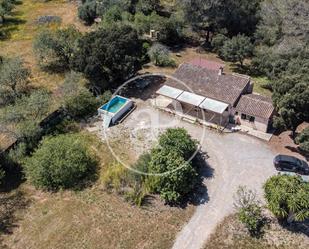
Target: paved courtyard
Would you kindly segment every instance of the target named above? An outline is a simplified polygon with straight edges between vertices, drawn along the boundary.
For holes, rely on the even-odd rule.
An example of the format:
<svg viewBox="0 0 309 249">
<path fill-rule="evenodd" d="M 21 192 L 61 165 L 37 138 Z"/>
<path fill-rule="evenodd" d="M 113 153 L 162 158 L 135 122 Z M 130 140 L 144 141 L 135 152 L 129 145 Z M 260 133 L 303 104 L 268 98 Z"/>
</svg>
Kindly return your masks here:
<svg viewBox="0 0 309 249">
<path fill-rule="evenodd" d="M 204 179 L 207 190 L 201 198 L 201 204 L 198 205 L 195 213 L 189 222 L 178 235 L 174 244 L 174 249 L 197 249 L 201 248 L 215 228 L 218 223 L 227 215 L 233 211 L 233 197 L 239 185 L 245 185 L 252 189 L 256 190 L 262 199 L 262 186 L 267 178 L 276 173 L 273 167 L 272 162 L 274 155 L 267 143 L 252 137 L 236 133 L 226 134 L 219 133 L 193 124 L 182 121 L 171 115 L 157 110 L 150 106 L 143 104 L 136 109 L 122 124 L 112 127 L 107 130 L 107 134 L 112 134 L 111 136 L 126 132 L 131 141 L 132 146 L 136 149 L 136 153 L 140 154 L 151 147 L 156 140 L 160 132 L 169 127 L 183 127 L 187 129 L 191 136 L 200 142 L 202 150 L 208 154 L 207 164 L 213 169 L 213 177 Z"/>
</svg>

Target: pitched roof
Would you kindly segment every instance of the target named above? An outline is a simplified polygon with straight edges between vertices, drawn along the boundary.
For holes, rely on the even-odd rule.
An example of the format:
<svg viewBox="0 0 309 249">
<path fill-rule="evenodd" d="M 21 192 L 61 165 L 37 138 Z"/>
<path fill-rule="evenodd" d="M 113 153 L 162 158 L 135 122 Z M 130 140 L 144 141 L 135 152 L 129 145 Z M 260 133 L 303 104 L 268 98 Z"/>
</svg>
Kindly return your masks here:
<svg viewBox="0 0 309 249">
<path fill-rule="evenodd" d="M 169 79 L 166 81 L 166 85 L 180 89 L 193 92 L 193 93 L 207 97 L 212 99 L 221 101 L 232 105 L 233 106 L 239 98 L 245 88 L 249 82 L 251 78 L 238 75 L 230 74 L 226 74 L 218 75 L 218 71 L 211 70 L 194 65 L 186 63 L 180 65 L 176 71 L 173 76 L 185 84 L 182 84 L 173 79 Z"/>
<path fill-rule="evenodd" d="M 189 64 L 197 66 L 211 70 L 219 71 L 220 68 L 224 68 L 225 65 L 223 64 L 212 61 L 207 60 L 199 58 L 196 58 L 189 62 Z"/>
<path fill-rule="evenodd" d="M 270 118 L 274 111 L 274 107 L 272 102 L 270 98 L 263 96 L 255 94 L 242 95 L 236 107 L 236 110 L 242 113 L 244 113 L 253 116 L 268 119 Z"/>
</svg>

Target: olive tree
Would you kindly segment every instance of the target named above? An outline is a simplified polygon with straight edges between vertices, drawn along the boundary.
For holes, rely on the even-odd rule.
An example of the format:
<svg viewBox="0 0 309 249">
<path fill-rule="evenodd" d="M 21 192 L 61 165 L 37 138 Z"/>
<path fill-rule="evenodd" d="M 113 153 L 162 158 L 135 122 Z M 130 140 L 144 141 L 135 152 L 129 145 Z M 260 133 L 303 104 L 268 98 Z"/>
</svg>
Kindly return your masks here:
<svg viewBox="0 0 309 249">
<path fill-rule="evenodd" d="M 28 142 L 36 141 L 39 136 L 41 131 L 40 125 L 39 125 L 42 120 L 47 114 L 49 110 L 50 102 L 50 96 L 48 92 L 44 90 L 37 90 L 28 95 L 23 95 L 21 98 L 17 99 L 15 103 L 7 106 L 4 108 L 0 109 L 0 132 L 8 133 L 17 139 L 25 140 Z"/>
<path fill-rule="evenodd" d="M 41 68 L 45 70 L 58 71 L 64 71 L 70 68 L 71 57 L 73 56 L 75 44 L 77 39 L 81 36 L 80 32 L 72 26 L 62 29 L 57 29 L 56 31 L 46 30 L 41 31 L 35 38 L 33 45 L 34 51 L 37 58 L 38 63 Z"/>
<path fill-rule="evenodd" d="M 24 166 L 27 179 L 38 188 L 50 190 L 57 190 L 63 188 L 70 188 L 77 185 L 94 170 L 96 162 L 83 141 L 78 135 L 70 134 L 63 135 L 59 135 L 55 137 L 48 137 L 43 140 L 37 150 L 25 162 Z"/>
<path fill-rule="evenodd" d="M 67 74 L 64 83 L 61 88 L 61 93 L 63 97 L 63 105 L 62 103 L 63 108 L 69 116 L 75 119 L 78 119 L 90 116 L 95 112 L 99 104 L 98 100 L 94 96 L 83 84 L 85 81 L 81 74 L 73 72 L 69 73 L 71 74 Z"/>
<path fill-rule="evenodd" d="M 260 234 L 263 223 L 262 209 L 260 204 L 258 200 L 257 199 L 256 194 L 253 190 L 248 189 L 244 186 L 239 186 L 238 190 L 237 190 L 235 198 L 234 205 L 237 210 L 238 214 L 238 217 L 241 223 L 243 223 L 246 227 L 251 235 L 256 236 Z"/>
<path fill-rule="evenodd" d="M 148 53 L 150 60 L 157 66 L 173 66 L 175 65 L 175 61 L 174 60 L 170 58 L 170 53 L 169 49 L 165 46 L 159 43 L 155 43 L 149 50 Z"/>
<path fill-rule="evenodd" d="M 23 94 L 27 92 L 29 85 L 30 70 L 24 65 L 24 61 L 18 57 L 13 58 L 3 59 L 0 63 L 0 105 L 9 104 L 13 102 Z"/>
</svg>

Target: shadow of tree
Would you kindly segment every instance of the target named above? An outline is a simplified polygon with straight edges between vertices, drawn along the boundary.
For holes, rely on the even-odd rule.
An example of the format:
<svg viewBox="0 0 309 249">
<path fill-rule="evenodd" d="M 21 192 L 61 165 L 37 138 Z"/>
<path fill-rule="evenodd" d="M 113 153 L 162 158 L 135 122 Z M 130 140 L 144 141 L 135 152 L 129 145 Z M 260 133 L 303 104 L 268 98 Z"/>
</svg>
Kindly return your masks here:
<svg viewBox="0 0 309 249">
<path fill-rule="evenodd" d="M 17 222 L 19 221 L 18 217 L 16 216 L 16 212 L 20 210 L 24 209 L 28 207 L 30 203 L 30 200 L 26 198 L 22 192 L 20 191 L 14 191 L 10 193 L 1 193 L 0 196 L 0 244 L 1 248 L 5 248 L 5 245 L 1 245 L 4 243 L 3 242 L 2 236 L 8 234 L 12 234 L 13 230 L 18 226 Z"/>
<path fill-rule="evenodd" d="M 118 94 L 126 96 L 128 98 L 135 98 L 140 99 L 145 101 L 150 98 L 152 97 L 152 96 L 160 87 L 165 82 L 166 78 L 162 76 L 150 75 L 143 75 L 142 78 L 137 79 L 129 83 L 123 88 L 122 88 Z"/>
<path fill-rule="evenodd" d="M 302 222 L 295 222 L 289 223 L 286 221 L 279 221 L 279 224 L 285 229 L 294 233 L 305 234 L 303 235 L 309 236 L 309 219 L 306 220 Z"/>
<path fill-rule="evenodd" d="M 12 16 L 5 19 L 4 23 L 1 25 L 0 26 L 0 40 L 7 40 L 11 38 L 11 33 L 18 30 L 19 29 L 19 25 L 27 23 L 26 22 L 26 21 L 16 17 Z M 16 15 L 15 12 L 14 15 Z"/>
</svg>

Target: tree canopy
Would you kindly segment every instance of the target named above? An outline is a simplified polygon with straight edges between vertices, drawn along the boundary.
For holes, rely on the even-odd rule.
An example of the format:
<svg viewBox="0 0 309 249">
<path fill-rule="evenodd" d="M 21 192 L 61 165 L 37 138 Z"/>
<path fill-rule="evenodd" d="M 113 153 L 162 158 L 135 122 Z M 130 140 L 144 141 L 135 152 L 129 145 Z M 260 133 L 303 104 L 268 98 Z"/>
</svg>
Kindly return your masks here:
<svg viewBox="0 0 309 249">
<path fill-rule="evenodd" d="M 115 84 L 123 81 L 129 78 L 136 73 L 136 72 L 141 66 L 142 44 L 138 37 L 137 32 L 131 27 L 127 25 L 113 25 L 107 28 L 101 28 L 96 31 L 88 33 L 78 41 L 77 48 L 73 60 L 73 69 L 84 74 L 89 80 L 95 82 L 102 87 L 112 83 Z"/>
<path fill-rule="evenodd" d="M 38 63 L 41 68 L 45 70 L 56 71 L 64 71 L 70 69 L 71 60 L 72 54 L 73 56 L 76 40 L 82 35 L 72 26 L 64 29 L 58 29 L 54 31 L 50 30 L 44 30 L 37 35 L 34 41 L 33 45 L 35 54 L 37 58 Z"/>
<path fill-rule="evenodd" d="M 162 198 L 168 203 L 176 203 L 182 200 L 190 192 L 191 192 L 196 185 L 198 178 L 197 170 L 192 166 L 192 162 L 187 160 L 194 156 L 194 153 L 197 148 L 197 142 L 191 138 L 187 131 L 181 128 L 177 128 L 173 129 L 169 129 L 159 137 L 159 145 L 153 149 L 151 153 L 151 159 L 149 163 L 149 173 L 160 175 L 155 176 L 150 176 L 149 179 L 152 191 L 159 193 Z"/>
<path fill-rule="evenodd" d="M 30 70 L 25 66 L 23 60 L 18 57 L 13 58 L 3 59 L 0 63 L 0 106 L 3 105 L 9 104 L 13 102 L 23 94 L 24 94 L 28 91 L 29 85 Z"/>
<path fill-rule="evenodd" d="M 57 190 L 61 188 L 71 188 L 79 184 L 89 173 L 93 172 L 96 162 L 81 138 L 77 135 L 73 134 L 66 134 L 64 135 L 59 135 L 55 137 L 48 137 L 43 140 L 37 150 L 26 160 L 25 165 L 24 164 L 26 176 L 36 187 L 49 190 Z"/>
</svg>

